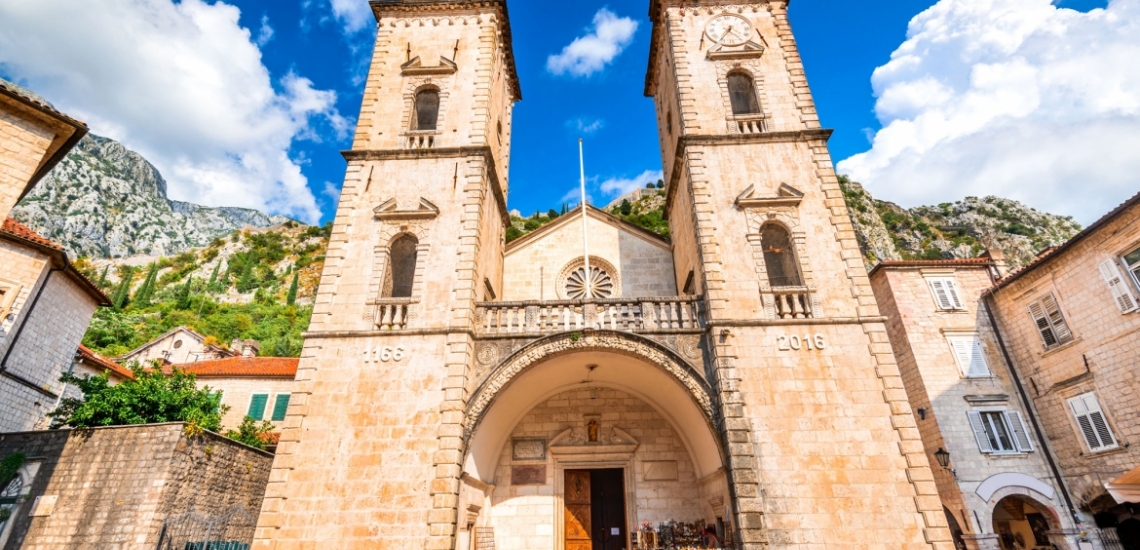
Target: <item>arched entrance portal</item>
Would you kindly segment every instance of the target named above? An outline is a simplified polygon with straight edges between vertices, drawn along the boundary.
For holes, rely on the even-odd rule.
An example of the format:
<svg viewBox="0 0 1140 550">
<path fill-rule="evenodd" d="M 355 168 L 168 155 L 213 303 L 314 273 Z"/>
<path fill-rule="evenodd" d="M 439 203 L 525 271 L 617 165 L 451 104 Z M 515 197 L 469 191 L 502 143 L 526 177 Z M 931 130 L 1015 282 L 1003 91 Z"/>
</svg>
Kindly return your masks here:
<svg viewBox="0 0 1140 550">
<path fill-rule="evenodd" d="M 1013 495 L 1002 498 L 994 508 L 993 517 L 994 532 L 999 536 L 999 545 L 1002 550 L 1023 550 L 1040 548 L 1050 550 L 1054 548 L 1049 536 L 1050 532 L 1059 532 L 1060 526 L 1056 514 L 1052 509 L 1024 495 Z"/>
<path fill-rule="evenodd" d="M 733 518 L 721 446 L 712 426 L 711 390 L 691 366 L 663 346 L 633 335 L 604 333 L 580 337 L 558 336 L 527 346 L 495 369 L 474 396 L 468 414 L 468 445 L 460 502 L 459 549 L 467 550 L 474 539 L 494 537 L 494 548 L 505 550 L 537 547 L 576 550 L 614 550 L 633 547 L 638 537 L 687 537 L 696 547 L 702 530 L 710 526 L 723 537 L 731 538 Z M 643 533 L 643 524 L 653 528 L 654 534 Z"/>
</svg>

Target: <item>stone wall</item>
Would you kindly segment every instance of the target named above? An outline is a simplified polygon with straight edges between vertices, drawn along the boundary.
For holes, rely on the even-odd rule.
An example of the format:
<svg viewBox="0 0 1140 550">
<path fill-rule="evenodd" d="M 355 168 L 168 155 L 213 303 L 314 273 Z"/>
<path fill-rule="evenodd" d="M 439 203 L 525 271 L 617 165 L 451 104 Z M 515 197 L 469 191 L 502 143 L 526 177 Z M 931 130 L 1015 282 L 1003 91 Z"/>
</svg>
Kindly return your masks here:
<svg viewBox="0 0 1140 550">
<path fill-rule="evenodd" d="M 151 550 L 156 547 L 164 520 L 191 511 L 207 516 L 222 513 L 241 505 L 256 518 L 271 467 L 272 456 L 210 433 L 187 437 L 183 423 L 104 428 L 84 431 L 69 430 L 0 434 L 0 457 L 21 451 L 29 458 L 23 475 L 34 469 L 30 493 L 15 511 L 4 550 L 42 550 L 104 548 Z M 35 498 L 56 499 L 52 510 L 44 508 L 32 518 Z"/>
<path fill-rule="evenodd" d="M 511 434 L 511 439 L 536 438 L 549 442 L 567 429 L 583 430 L 588 417 L 596 416 L 600 422 L 600 432 L 604 438 L 616 427 L 628 433 L 639 443 L 631 462 L 634 487 L 626 487 L 627 495 L 636 495 L 633 505 L 637 517 L 627 517 L 627 530 L 635 529 L 641 522 L 660 523 L 668 520 L 716 523 L 700 498 L 698 480 L 687 448 L 670 423 L 641 399 L 619 390 L 598 388 L 593 399 L 588 389 L 570 390 L 551 397 L 523 417 Z M 505 550 L 555 548 L 556 514 L 562 514 L 555 492 L 557 470 L 553 453 L 549 448 L 544 462 L 512 460 L 511 443 L 509 439 L 501 455 L 496 474 L 489 522 L 494 528 L 496 547 Z M 512 466 L 545 464 L 546 478 L 542 484 L 512 485 Z M 671 480 L 645 479 L 649 462 L 666 462 L 676 468 Z"/>
<path fill-rule="evenodd" d="M 565 286 L 564 268 L 583 259 L 583 238 L 581 214 L 579 210 L 566 214 L 564 219 L 558 219 L 553 227 L 545 228 L 532 237 L 511 244 L 504 258 L 504 286 L 499 301 L 562 300 L 568 299 L 560 285 Z M 602 213 L 591 211 L 589 221 L 590 252 L 594 267 L 607 264 L 616 270 L 620 288 L 613 297 L 632 298 L 677 295 L 677 285 L 674 280 L 671 249 L 667 242 L 625 227 L 619 222 Z"/>
<path fill-rule="evenodd" d="M 0 100 L 0 221 L 6 219 L 37 170 L 52 144 L 56 130 L 43 122 L 27 107 L 17 105 L 6 97 Z"/>
<path fill-rule="evenodd" d="M 1019 373 L 1024 380 L 1078 506 L 1088 510 L 1093 500 L 1105 496 L 1103 485 L 1140 465 L 1140 395 L 1135 389 L 1139 383 L 1135 357 L 1140 347 L 1140 310 L 1122 314 L 1098 268 L 1103 261 L 1114 261 L 1140 247 L 1140 204 L 1134 203 L 1085 237 L 999 288 L 994 295 L 995 312 Z M 1092 453 L 1083 439 L 1067 400 L 1094 391 L 1119 444 L 1118 448 Z M 1073 337 L 1072 342 L 1047 350 L 1027 307 L 1051 292 L 1055 297 Z M 1121 266 L 1125 288 L 1135 297 L 1140 297 L 1140 288 Z"/>
<path fill-rule="evenodd" d="M 66 274 L 53 271 L 33 311 L 28 309 L 39 290 L 49 260 L 36 252 L 0 242 L 0 262 L 15 267 L 11 275 L 21 279 L 23 296 L 15 310 L 17 320 L 7 328 L 7 335 L 0 350 L 0 358 L 7 354 L 6 375 L 0 378 L 0 403 L 11 413 L 0 416 L 0 433 L 29 430 L 42 425 L 46 414 L 52 410 L 63 387 L 59 379 L 72 363 L 79 344 L 97 305 L 88 293 Z M 8 349 L 21 325 L 23 329 L 10 354 Z"/>
<path fill-rule="evenodd" d="M 992 532 L 991 500 L 984 499 L 975 492 L 982 483 L 999 474 L 1019 474 L 1029 476 L 1055 491 L 1053 500 L 1039 493 L 1035 495 L 1071 528 L 1060 491 L 1040 448 L 1040 440 L 1029 422 L 1029 410 L 1019 397 L 981 298 L 993 283 L 987 266 L 948 266 L 943 262 L 932 262 L 926 267 L 879 267 L 873 275 L 872 282 L 881 310 L 888 318 L 887 327 L 927 456 L 933 456 L 940 448 L 949 451 L 956 474 L 933 464 L 934 474 L 942 502 L 968 534 Z M 1011 410 L 1020 412 L 1036 450 L 1030 453 L 990 454 L 980 452 L 967 411 Z M 958 365 L 947 338 L 952 335 L 971 335 L 978 335 L 991 376 L 974 378 L 966 377 Z M 947 311 L 938 308 L 926 277 L 953 278 L 965 309 Z"/>
</svg>

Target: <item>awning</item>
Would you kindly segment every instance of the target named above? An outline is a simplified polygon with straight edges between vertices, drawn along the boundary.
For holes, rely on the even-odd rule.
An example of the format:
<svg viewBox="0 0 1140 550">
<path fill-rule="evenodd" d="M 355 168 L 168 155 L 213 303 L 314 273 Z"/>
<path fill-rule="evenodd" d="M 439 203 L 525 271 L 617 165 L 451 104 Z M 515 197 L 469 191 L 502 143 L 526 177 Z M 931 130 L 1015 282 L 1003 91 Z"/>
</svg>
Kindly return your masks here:
<svg viewBox="0 0 1140 550">
<path fill-rule="evenodd" d="M 1140 503 L 1140 466 L 1106 485 L 1106 488 L 1112 497 L 1119 503 Z"/>
</svg>

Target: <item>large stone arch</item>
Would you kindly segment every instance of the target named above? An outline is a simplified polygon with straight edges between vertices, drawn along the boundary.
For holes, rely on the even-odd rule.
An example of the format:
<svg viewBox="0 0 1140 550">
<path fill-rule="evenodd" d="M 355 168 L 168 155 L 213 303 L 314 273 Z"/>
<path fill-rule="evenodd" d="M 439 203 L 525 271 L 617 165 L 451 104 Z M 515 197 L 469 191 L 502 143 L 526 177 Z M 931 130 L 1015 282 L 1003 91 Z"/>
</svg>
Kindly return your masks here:
<svg viewBox="0 0 1140 550">
<path fill-rule="evenodd" d="M 609 383 L 601 376 L 596 382 L 601 386 L 620 387 L 651 402 L 658 401 L 658 408 L 669 414 L 678 431 L 689 434 L 701 441 L 692 441 L 692 452 L 707 454 L 694 457 L 707 471 L 714 460 L 723 468 L 727 461 L 718 430 L 714 391 L 692 366 L 670 349 L 652 340 L 635 334 L 607 331 L 587 331 L 583 333 L 564 333 L 537 340 L 518 350 L 497 365 L 473 393 L 464 414 L 463 435 L 466 451 L 465 470 L 471 470 L 472 463 L 487 463 L 491 455 L 496 455 L 504 442 L 494 441 L 488 445 L 479 443 L 487 436 L 476 438 L 485 419 L 503 395 L 510 391 L 513 384 L 537 368 L 549 365 L 557 365 L 560 358 L 605 354 L 633 359 L 630 365 L 638 365 L 645 383 L 632 385 Z M 526 397 L 533 402 L 541 399 L 543 390 Z M 511 414 L 522 412 L 528 405 L 511 405 L 517 410 Z M 567 386 L 551 381 L 550 390 Z M 677 402 L 683 395 L 689 403 Z M 647 376 L 653 370 L 660 374 Z M 476 472 L 486 469 L 475 467 Z M 473 457 L 472 453 L 483 453 Z"/>
</svg>

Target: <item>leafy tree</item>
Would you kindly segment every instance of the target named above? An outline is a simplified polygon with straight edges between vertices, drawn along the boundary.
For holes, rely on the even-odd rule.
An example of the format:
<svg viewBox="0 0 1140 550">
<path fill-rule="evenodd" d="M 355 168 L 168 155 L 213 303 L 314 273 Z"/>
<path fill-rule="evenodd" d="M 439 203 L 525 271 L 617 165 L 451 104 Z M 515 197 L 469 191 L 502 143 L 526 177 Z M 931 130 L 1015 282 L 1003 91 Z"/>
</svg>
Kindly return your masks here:
<svg viewBox="0 0 1140 550">
<path fill-rule="evenodd" d="M 632 206 L 628 199 L 623 199 L 623 200 L 620 206 L 620 213 L 625 216 L 631 215 L 632 210 Z"/>
<path fill-rule="evenodd" d="M 287 294 L 286 303 L 289 306 L 295 306 L 299 287 L 299 271 L 296 271 Z"/>
<path fill-rule="evenodd" d="M 656 185 L 652 182 L 646 184 L 646 189 L 655 189 L 656 187 Z"/>
<path fill-rule="evenodd" d="M 27 457 L 22 453 L 15 453 L 5 457 L 4 459 L 0 460 L 0 489 L 4 488 L 17 474 L 19 469 L 23 464 Z"/>
<path fill-rule="evenodd" d="M 221 431 L 221 419 L 227 408 L 221 405 L 221 393 L 216 393 L 210 387 L 197 388 L 195 376 L 176 369 L 168 376 L 159 369 L 148 369 L 135 364 L 131 366 L 135 377 L 112 386 L 105 371 L 102 375 L 79 377 L 67 372 L 59 380 L 78 387 L 84 398 L 64 398 L 58 408 L 48 415 L 52 418 L 52 429 L 63 427 L 83 428 L 175 422 L 185 422 L 199 428 L 216 432 Z"/>
<path fill-rule="evenodd" d="M 134 268 L 130 266 L 124 266 L 122 273 L 122 278 L 112 300 L 113 305 L 116 309 L 121 310 L 128 304 L 131 284 L 133 282 Z"/>
<path fill-rule="evenodd" d="M 520 230 L 512 225 L 507 227 L 505 234 L 506 240 L 508 243 L 513 241 L 524 236 L 524 233 Z"/>
<path fill-rule="evenodd" d="M 665 185 L 663 180 L 659 179 L 656 184 L 656 188 L 659 189 L 664 189 Z"/>
<path fill-rule="evenodd" d="M 244 444 L 258 449 L 265 450 L 268 439 L 267 435 L 274 430 L 273 424 L 268 421 L 263 421 L 259 424 L 257 420 L 249 416 L 245 416 L 237 430 L 228 430 L 224 435 L 228 438 Z"/>
<path fill-rule="evenodd" d="M 550 209 L 547 214 L 547 218 L 551 220 L 553 220 L 559 217 L 560 216 L 559 212 L 553 209 Z"/>
</svg>

